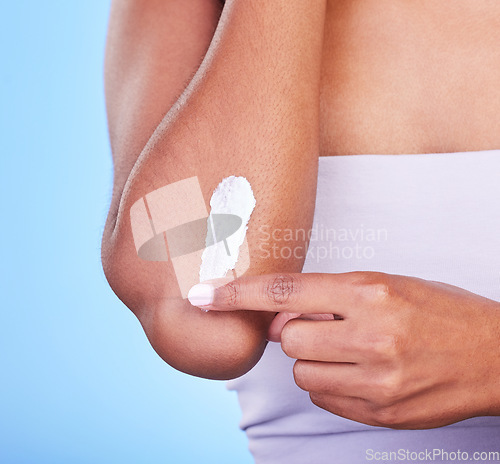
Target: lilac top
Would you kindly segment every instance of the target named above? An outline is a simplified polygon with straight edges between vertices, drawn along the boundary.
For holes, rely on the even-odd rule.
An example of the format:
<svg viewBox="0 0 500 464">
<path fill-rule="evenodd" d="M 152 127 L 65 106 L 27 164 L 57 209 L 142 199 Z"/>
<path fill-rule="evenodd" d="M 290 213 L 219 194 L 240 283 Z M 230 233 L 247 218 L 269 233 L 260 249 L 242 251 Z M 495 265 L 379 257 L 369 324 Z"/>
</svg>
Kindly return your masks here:
<svg viewBox="0 0 500 464">
<path fill-rule="evenodd" d="M 365 155 L 320 157 L 316 205 L 311 242 L 303 272 L 337 273 L 358 270 L 368 270 L 413 276 L 449 283 L 500 302 L 500 150 L 474 152 L 418 155 Z M 367 426 L 326 412 L 311 403 L 308 395 L 294 384 L 292 372 L 293 360 L 284 355 L 279 344 L 270 343 L 260 361 L 249 373 L 228 383 L 228 389 L 237 390 L 242 411 L 241 428 L 247 432 L 250 450 L 257 464 L 302 464 L 365 463 L 371 461 L 444 462 L 457 461 L 482 462 L 489 452 L 498 452 L 487 456 L 490 462 L 500 461 L 500 417 L 478 417 L 437 429 L 408 431 Z"/>
</svg>

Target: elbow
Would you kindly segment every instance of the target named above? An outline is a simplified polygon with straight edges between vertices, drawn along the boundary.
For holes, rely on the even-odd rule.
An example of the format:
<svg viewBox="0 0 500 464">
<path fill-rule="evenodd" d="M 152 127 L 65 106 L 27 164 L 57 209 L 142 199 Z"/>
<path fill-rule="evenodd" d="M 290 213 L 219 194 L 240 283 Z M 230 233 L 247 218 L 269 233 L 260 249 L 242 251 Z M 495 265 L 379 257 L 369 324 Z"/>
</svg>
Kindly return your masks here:
<svg viewBox="0 0 500 464">
<path fill-rule="evenodd" d="M 221 312 L 204 312 L 180 297 L 174 275 L 170 270 L 170 263 L 156 263 L 139 260 L 133 249 L 120 239 L 120 234 L 104 233 L 102 245 L 102 266 L 108 283 L 117 296 L 138 318 L 151 345 L 160 357 L 172 367 L 187 374 L 210 379 L 225 380 L 236 378 L 246 373 L 258 362 L 264 351 L 266 344 L 266 334 L 271 319 L 270 315 L 253 311 Z"/>
<path fill-rule="evenodd" d="M 188 303 L 184 303 L 181 311 L 186 312 L 190 316 L 176 320 L 177 308 L 157 307 L 153 311 L 154 316 L 146 320 L 142 318 L 141 323 L 152 346 L 159 356 L 172 367 L 190 375 L 216 380 L 227 380 L 236 378 L 246 373 L 258 362 L 264 351 L 267 342 L 265 336 L 268 324 L 259 314 L 246 312 L 232 313 L 203 312 L 198 308 L 193 307 Z"/>
</svg>

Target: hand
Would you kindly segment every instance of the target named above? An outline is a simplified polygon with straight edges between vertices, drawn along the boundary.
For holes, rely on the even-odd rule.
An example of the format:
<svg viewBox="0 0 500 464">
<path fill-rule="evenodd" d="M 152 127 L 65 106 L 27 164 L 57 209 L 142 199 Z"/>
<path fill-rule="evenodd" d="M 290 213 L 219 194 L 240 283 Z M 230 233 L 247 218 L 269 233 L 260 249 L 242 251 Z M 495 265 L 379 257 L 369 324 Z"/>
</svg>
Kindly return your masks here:
<svg viewBox="0 0 500 464">
<path fill-rule="evenodd" d="M 297 274 L 250 276 L 229 282 L 208 292 L 211 302 L 204 309 L 224 311 L 249 310 L 294 313 L 301 316 L 285 323 L 281 335 L 282 350 L 289 356 L 297 360 L 294 366 L 294 378 L 299 387 L 309 392 L 312 402 L 322 408 L 340 416 L 371 425 L 407 429 L 434 428 L 479 415 L 500 415 L 500 303 L 447 284 L 408 277 L 370 272 L 354 272 L 343 274 Z M 313 314 L 329 320 L 305 320 Z"/>
</svg>

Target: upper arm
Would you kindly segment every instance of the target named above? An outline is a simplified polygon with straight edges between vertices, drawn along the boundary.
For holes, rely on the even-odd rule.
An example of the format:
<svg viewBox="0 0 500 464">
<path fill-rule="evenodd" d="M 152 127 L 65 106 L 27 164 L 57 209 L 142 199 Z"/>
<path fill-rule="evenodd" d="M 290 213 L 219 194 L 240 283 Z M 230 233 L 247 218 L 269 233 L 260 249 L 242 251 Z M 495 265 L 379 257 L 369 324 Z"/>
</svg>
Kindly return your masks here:
<svg viewBox="0 0 500 464">
<path fill-rule="evenodd" d="M 265 342 L 260 335 L 265 329 L 258 317 L 247 318 L 243 314 L 223 315 L 213 314 L 205 315 L 179 298 L 171 298 L 167 312 L 157 301 L 158 287 L 167 285 L 166 292 L 176 294 L 175 279 L 171 266 L 137 260 L 137 256 L 124 251 L 120 241 L 112 238 L 118 211 L 124 188 L 133 167 L 154 131 L 195 74 L 208 49 L 220 15 L 222 6 L 218 0 L 113 0 L 106 48 L 105 71 L 105 87 L 109 132 L 114 164 L 114 182 L 113 195 L 102 244 L 103 265 L 107 279 L 117 295 L 138 317 L 153 347 L 164 358 L 168 358 L 170 364 L 180 370 L 207 377 L 226 378 L 241 374 L 254 364 L 263 348 L 255 352 L 255 347 Z M 190 336 L 211 348 L 198 351 L 207 355 L 198 355 L 195 365 L 183 361 L 191 358 L 191 345 L 183 341 L 186 336 Z M 220 324 L 226 328 L 225 342 L 220 342 Z M 184 316 L 189 311 L 189 326 L 185 325 Z M 232 352 L 228 354 L 228 345 Z"/>
<path fill-rule="evenodd" d="M 115 0 L 111 17 L 106 60 L 106 89 L 110 134 L 115 170 L 113 199 L 102 243 L 102 261 L 106 277 L 118 297 L 137 315 L 152 345 L 164 360 L 177 369 L 199 376 L 222 379 L 241 375 L 255 364 L 264 350 L 266 333 L 272 314 L 240 311 L 203 313 L 181 297 L 172 262 L 145 261 L 138 256 L 132 232 L 131 209 L 140 199 L 166 186 L 197 175 L 206 208 L 211 194 L 222 178 L 231 175 L 245 176 L 251 182 L 257 202 L 247 233 L 251 262 L 248 273 L 299 272 L 304 258 L 267 257 L 260 249 L 262 242 L 261 226 L 279 233 L 284 228 L 307 230 L 312 220 L 316 177 L 320 58 L 319 25 L 323 20 L 319 12 L 304 19 L 305 4 L 283 1 L 267 3 L 270 15 L 263 11 L 259 2 L 234 1 L 226 6 L 219 24 L 220 5 L 214 0 Z M 185 204 L 184 196 L 162 199 L 162 215 L 168 216 L 171 204 Z M 205 56 L 217 24 L 219 33 L 195 79 L 191 79 Z M 317 50 L 312 54 L 306 43 L 315 43 Z M 267 251 L 276 239 L 270 237 L 266 244 Z M 184 96 L 172 107 L 182 92 Z M 291 31 L 297 29 L 292 41 Z"/>
<path fill-rule="evenodd" d="M 114 0 L 112 4 L 107 41 L 105 65 L 105 87 L 110 139 L 114 163 L 114 190 L 111 208 L 110 221 L 115 216 L 122 190 L 135 162 L 159 123 L 184 89 L 199 66 L 211 42 L 221 10 L 220 2 L 216 0 Z"/>
</svg>

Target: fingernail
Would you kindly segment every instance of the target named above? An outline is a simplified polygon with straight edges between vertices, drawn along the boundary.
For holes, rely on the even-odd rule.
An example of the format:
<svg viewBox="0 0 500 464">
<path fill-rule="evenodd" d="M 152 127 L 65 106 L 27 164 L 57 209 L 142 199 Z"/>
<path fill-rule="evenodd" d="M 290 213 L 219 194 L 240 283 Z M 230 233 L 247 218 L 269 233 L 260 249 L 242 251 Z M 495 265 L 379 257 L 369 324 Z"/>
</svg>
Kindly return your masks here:
<svg viewBox="0 0 500 464">
<path fill-rule="evenodd" d="M 210 305 L 213 301 L 214 293 L 214 288 L 212 285 L 204 283 L 194 285 L 189 291 L 188 294 L 188 299 L 191 304 L 199 307 L 206 306 Z"/>
</svg>

